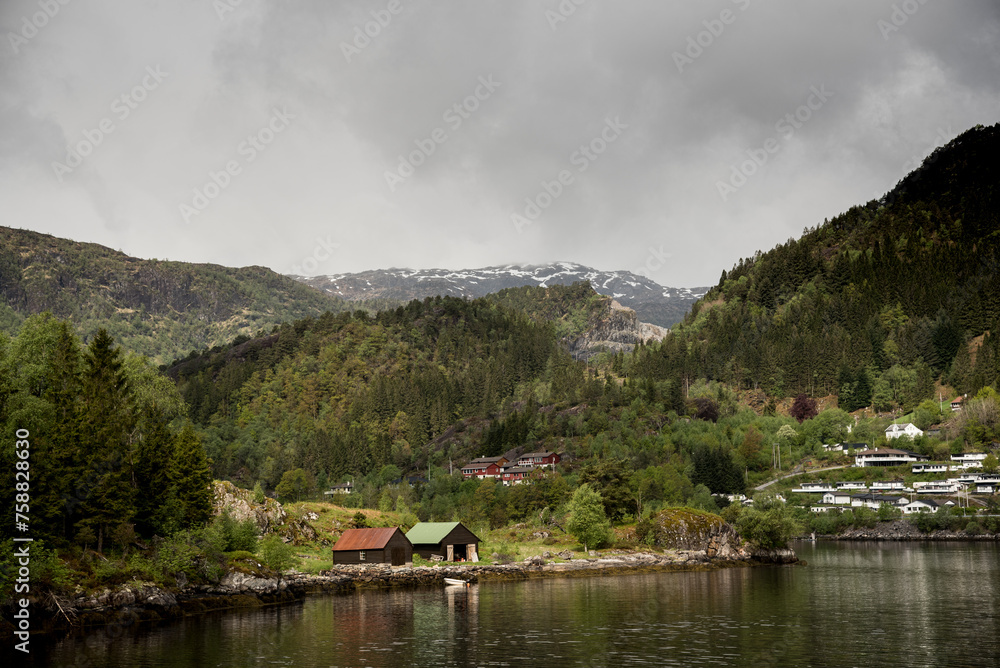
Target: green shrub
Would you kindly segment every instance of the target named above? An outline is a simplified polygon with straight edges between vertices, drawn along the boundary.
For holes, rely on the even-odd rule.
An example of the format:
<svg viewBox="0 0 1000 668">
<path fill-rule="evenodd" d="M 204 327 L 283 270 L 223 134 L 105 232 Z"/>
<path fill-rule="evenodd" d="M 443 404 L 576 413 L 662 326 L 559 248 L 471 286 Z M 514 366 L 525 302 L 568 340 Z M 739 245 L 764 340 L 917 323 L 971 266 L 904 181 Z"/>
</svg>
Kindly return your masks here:
<svg viewBox="0 0 1000 668">
<path fill-rule="evenodd" d="M 854 519 L 853 526 L 857 528 L 873 528 L 877 525 L 878 519 L 876 512 L 869 508 L 861 506 L 855 509 L 853 513 Z"/>
<path fill-rule="evenodd" d="M 297 566 L 299 562 L 292 545 L 284 543 L 277 534 L 272 534 L 261 540 L 257 550 L 257 554 L 263 564 L 273 571 L 283 572 Z"/>
<path fill-rule="evenodd" d="M 249 518 L 242 521 L 235 520 L 227 511 L 225 511 L 214 519 L 206 533 L 210 540 L 220 552 L 244 551 L 253 553 L 257 548 L 259 530 L 255 521 Z M 220 540 L 213 540 L 216 536 Z"/>
<path fill-rule="evenodd" d="M 130 577 L 148 581 L 156 581 L 156 568 L 154 562 L 141 553 L 136 552 L 129 556 L 127 563 L 127 567 Z"/>
<path fill-rule="evenodd" d="M 196 578 L 199 572 L 198 563 L 201 552 L 196 543 L 197 539 L 194 533 L 189 530 L 185 530 L 176 533 L 172 536 L 162 541 L 156 550 L 154 561 L 156 568 L 164 578 L 177 577 L 180 573 L 189 578 Z"/>
<path fill-rule="evenodd" d="M 610 523 L 605 513 L 602 497 L 587 484 L 583 484 L 574 493 L 568 505 L 570 516 L 566 529 L 588 549 L 594 549 L 609 542 L 611 536 Z"/>
<path fill-rule="evenodd" d="M 743 508 L 742 503 L 736 502 L 725 507 L 721 512 L 721 516 L 727 523 L 735 525 Z"/>
<path fill-rule="evenodd" d="M 902 517 L 902 510 L 898 508 L 888 505 L 882 505 L 877 512 L 878 520 L 882 522 L 893 521 Z"/>
<path fill-rule="evenodd" d="M 774 549 L 787 547 L 788 541 L 800 532 L 798 524 L 789 514 L 785 506 L 777 504 L 764 511 L 759 510 L 755 507 L 744 508 L 740 514 L 736 526 L 737 530 L 742 537 L 757 547 L 763 549 Z"/>
<path fill-rule="evenodd" d="M 922 533 L 931 533 L 939 528 L 939 519 L 937 513 L 925 512 L 921 512 L 916 514 L 912 517 L 911 521 Z"/>
</svg>

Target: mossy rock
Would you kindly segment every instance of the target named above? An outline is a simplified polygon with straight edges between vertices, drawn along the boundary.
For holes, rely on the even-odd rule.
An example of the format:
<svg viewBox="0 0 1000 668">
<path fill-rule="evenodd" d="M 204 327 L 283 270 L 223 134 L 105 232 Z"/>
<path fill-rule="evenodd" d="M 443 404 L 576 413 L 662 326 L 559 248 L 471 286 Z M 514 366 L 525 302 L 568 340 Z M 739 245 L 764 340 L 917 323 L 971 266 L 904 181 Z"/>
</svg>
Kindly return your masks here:
<svg viewBox="0 0 1000 668">
<path fill-rule="evenodd" d="M 705 549 L 712 538 L 729 533 L 735 537 L 735 531 L 722 517 L 708 512 L 687 508 L 667 508 L 638 523 L 635 532 L 637 541 L 645 544 L 670 549 Z"/>
</svg>

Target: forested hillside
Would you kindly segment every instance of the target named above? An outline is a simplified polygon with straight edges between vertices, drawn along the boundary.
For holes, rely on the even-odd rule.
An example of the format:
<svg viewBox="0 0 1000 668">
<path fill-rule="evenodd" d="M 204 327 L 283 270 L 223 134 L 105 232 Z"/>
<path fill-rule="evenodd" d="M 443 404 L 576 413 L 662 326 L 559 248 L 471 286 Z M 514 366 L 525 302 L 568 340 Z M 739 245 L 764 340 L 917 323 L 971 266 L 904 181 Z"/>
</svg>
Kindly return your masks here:
<svg viewBox="0 0 1000 668">
<path fill-rule="evenodd" d="M 661 346 L 647 346 L 630 371 L 655 378 L 715 379 L 739 388 L 760 388 L 775 396 L 839 394 L 841 407 L 851 410 L 872 404 L 877 410 L 911 406 L 933 394 L 934 382 L 940 379 L 964 393 L 995 383 L 1000 372 L 1000 274 L 1000 126 L 973 128 L 937 151 L 884 198 L 859 206 L 804 232 L 802 237 L 739 262 L 693 309 Z"/>
<path fill-rule="evenodd" d="M 422 446 L 446 431 L 458 419 L 488 415 L 515 394 L 520 385 L 548 374 L 554 393 L 582 378 L 582 372 L 559 346 L 552 325 L 534 323 L 526 316 L 484 300 L 467 301 L 448 297 L 424 300 L 370 317 L 367 313 L 327 315 L 282 326 L 276 333 L 216 352 L 197 355 L 171 366 L 167 372 L 177 383 L 196 420 L 208 426 L 209 448 L 219 476 L 276 485 L 284 471 L 298 467 L 335 476 L 396 464 L 405 470 L 426 466 L 428 454 Z"/>
<path fill-rule="evenodd" d="M 67 325 L 46 314 L 28 317 L 15 337 L 0 336 L 0 421 L 9 444 L 0 451 L 3 467 L 0 480 L 17 503 L 4 503 L 4 524 L 0 536 L 25 535 L 60 547 L 72 543 L 101 550 L 113 542 L 123 547 L 140 537 L 168 534 L 207 521 L 211 510 L 210 469 L 199 439 L 190 425 L 182 422 L 186 409 L 175 387 L 142 357 L 124 352 L 102 328 L 85 348 Z"/>
<path fill-rule="evenodd" d="M 210 347 L 233 340 L 236 336 L 268 331 L 275 325 L 320 313 L 379 307 L 379 303 L 347 303 L 261 267 L 228 268 L 217 265 L 138 259 L 96 244 L 81 243 L 25 230 L 0 228 L 0 330 L 12 335 L 27 316 L 47 311 L 72 323 L 77 334 L 87 337 L 103 326 L 125 349 L 143 354 L 160 363 L 171 361 L 192 349 Z"/>
</svg>

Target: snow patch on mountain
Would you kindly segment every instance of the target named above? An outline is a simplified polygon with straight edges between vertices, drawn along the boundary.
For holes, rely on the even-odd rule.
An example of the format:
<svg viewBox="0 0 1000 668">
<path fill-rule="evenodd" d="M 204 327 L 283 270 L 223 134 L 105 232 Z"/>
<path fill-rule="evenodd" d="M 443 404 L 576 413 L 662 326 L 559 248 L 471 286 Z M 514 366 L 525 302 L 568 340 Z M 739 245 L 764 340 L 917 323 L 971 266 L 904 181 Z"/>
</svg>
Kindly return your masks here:
<svg viewBox="0 0 1000 668">
<path fill-rule="evenodd" d="M 529 286 L 547 287 L 558 284 L 568 285 L 580 281 L 589 281 L 596 292 L 612 297 L 636 312 L 641 321 L 667 328 L 680 321 L 695 301 L 706 293 L 708 288 L 679 288 L 663 286 L 648 278 L 626 271 L 603 271 L 571 262 L 556 262 L 544 265 L 524 265 L 512 264 L 473 269 L 454 270 L 437 268 L 422 270 L 399 268 L 311 277 L 290 276 L 295 279 L 349 300 L 383 298 L 405 301 L 439 295 L 474 298 L 484 296 L 506 288 Z"/>
</svg>

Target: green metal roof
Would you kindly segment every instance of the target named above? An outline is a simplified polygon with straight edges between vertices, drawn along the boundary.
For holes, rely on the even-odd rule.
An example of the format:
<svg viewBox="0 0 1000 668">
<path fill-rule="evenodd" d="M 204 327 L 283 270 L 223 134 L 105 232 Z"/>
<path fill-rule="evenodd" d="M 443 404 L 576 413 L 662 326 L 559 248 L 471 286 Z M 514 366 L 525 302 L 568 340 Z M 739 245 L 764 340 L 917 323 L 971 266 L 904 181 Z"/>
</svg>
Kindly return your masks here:
<svg viewBox="0 0 1000 668">
<path fill-rule="evenodd" d="M 422 522 L 417 524 L 405 534 L 412 544 L 435 544 L 439 543 L 455 528 L 461 523 L 458 522 Z"/>
</svg>

